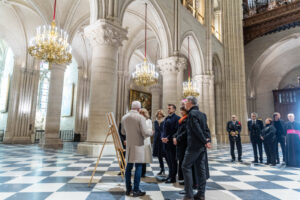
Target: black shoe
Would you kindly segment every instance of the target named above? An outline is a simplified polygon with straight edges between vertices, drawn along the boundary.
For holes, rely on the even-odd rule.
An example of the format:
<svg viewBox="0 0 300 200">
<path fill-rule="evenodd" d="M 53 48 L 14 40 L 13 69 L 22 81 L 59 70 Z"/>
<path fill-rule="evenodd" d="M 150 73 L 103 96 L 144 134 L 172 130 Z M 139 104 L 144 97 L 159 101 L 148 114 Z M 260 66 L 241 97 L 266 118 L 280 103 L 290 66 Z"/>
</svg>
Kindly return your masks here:
<svg viewBox="0 0 300 200">
<path fill-rule="evenodd" d="M 243 162 L 242 159 L 239 159 L 238 162 L 242 163 Z"/>
<path fill-rule="evenodd" d="M 184 181 L 178 183 L 181 185 L 184 185 Z"/>
<path fill-rule="evenodd" d="M 269 165 L 271 164 L 267 162 L 266 164 L 265 162 L 265 165 Z"/>
<path fill-rule="evenodd" d="M 168 180 L 167 179 L 165 183 L 167 184 L 174 183 L 177 181 L 173 179 L 169 179 Z"/>
<path fill-rule="evenodd" d="M 263 160 L 260 160 L 260 163 L 263 163 Z"/>
<path fill-rule="evenodd" d="M 118 176 L 121 176 L 121 172 L 120 173 L 119 171 Z"/>
<path fill-rule="evenodd" d="M 197 185 L 193 185 L 192 187 L 195 191 L 196 190 L 198 186 Z"/>
<path fill-rule="evenodd" d="M 205 200 L 205 195 L 203 194 L 198 193 L 194 195 L 194 200 Z"/>
<path fill-rule="evenodd" d="M 235 162 L 235 159 L 232 159 L 231 162 Z"/>
<path fill-rule="evenodd" d="M 133 197 L 136 197 L 143 196 L 147 193 L 140 190 L 138 191 L 134 191 L 133 193 Z"/>
<path fill-rule="evenodd" d="M 127 190 L 125 194 L 127 195 L 125 196 L 130 196 L 132 192 L 132 190 Z"/>
<path fill-rule="evenodd" d="M 259 161 L 256 160 L 252 161 L 252 163 L 257 164 L 258 162 Z"/>
<path fill-rule="evenodd" d="M 156 175 L 158 175 L 160 176 L 165 175 L 165 171 L 163 170 L 162 170 Z"/>
<path fill-rule="evenodd" d="M 271 166 L 276 166 L 276 164 L 271 164 Z"/>
<path fill-rule="evenodd" d="M 181 195 L 185 195 L 186 194 L 185 190 L 183 190 L 178 193 Z"/>
</svg>

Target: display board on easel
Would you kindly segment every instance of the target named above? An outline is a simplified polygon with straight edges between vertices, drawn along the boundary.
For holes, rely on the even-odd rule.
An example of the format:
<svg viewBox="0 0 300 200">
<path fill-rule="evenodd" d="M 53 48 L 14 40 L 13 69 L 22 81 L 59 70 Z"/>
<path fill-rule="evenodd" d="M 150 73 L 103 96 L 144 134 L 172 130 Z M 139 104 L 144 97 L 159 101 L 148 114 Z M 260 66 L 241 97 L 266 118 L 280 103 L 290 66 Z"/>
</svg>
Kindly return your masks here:
<svg viewBox="0 0 300 200">
<path fill-rule="evenodd" d="M 125 150 L 122 145 L 122 142 L 120 136 L 118 132 L 118 128 L 117 128 L 115 120 L 114 115 L 111 111 L 110 113 L 107 113 L 106 116 L 108 121 L 109 129 L 102 147 L 99 155 L 94 169 L 89 183 L 88 186 L 91 184 L 96 171 L 101 159 L 103 151 L 107 142 L 108 137 L 111 135 L 113 139 L 113 143 L 116 151 L 116 154 L 122 177 L 124 177 L 126 164 L 125 158 L 124 154 Z"/>
</svg>

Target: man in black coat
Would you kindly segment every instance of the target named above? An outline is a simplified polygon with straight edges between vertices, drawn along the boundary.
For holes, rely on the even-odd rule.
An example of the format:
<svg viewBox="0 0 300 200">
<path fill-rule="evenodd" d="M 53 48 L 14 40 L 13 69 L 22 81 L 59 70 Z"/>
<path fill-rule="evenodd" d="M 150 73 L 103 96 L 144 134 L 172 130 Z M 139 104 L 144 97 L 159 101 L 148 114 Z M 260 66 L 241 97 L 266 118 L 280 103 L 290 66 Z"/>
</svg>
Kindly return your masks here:
<svg viewBox="0 0 300 200">
<path fill-rule="evenodd" d="M 167 180 L 166 178 L 166 183 L 174 183 L 176 182 L 177 168 L 176 149 L 176 147 L 173 142 L 173 136 L 177 133 L 178 127 L 178 121 L 180 118 L 179 116 L 175 114 L 176 109 L 176 105 L 170 104 L 168 106 L 168 113 L 169 115 L 165 118 L 163 135 L 162 136 L 162 142 L 166 144 L 166 153 L 167 161 L 169 169 L 169 174 Z"/>
<path fill-rule="evenodd" d="M 282 152 L 283 158 L 283 162 L 285 162 L 286 146 L 286 135 L 285 122 L 279 118 L 281 117 L 280 113 L 276 112 L 273 115 L 273 123 L 276 130 L 277 141 L 275 147 L 276 145 L 276 163 L 279 164 L 280 164 L 279 151 L 278 147 L 278 143 L 280 144 Z"/>
<path fill-rule="evenodd" d="M 264 128 L 263 123 L 262 121 L 257 119 L 257 113 L 251 113 L 251 120 L 248 121 L 248 129 L 250 133 L 250 140 L 252 144 L 254 155 L 254 159 L 253 163 L 258 163 L 258 159 L 257 150 L 258 147 L 260 163 L 263 163 L 263 157 L 262 144 L 262 140 L 260 136 L 261 134 L 262 129 Z"/>
<path fill-rule="evenodd" d="M 210 139 L 209 141 L 210 135 L 209 131 L 207 124 L 206 115 L 199 111 L 197 104 L 197 99 L 194 97 L 187 97 L 187 101 L 185 104 L 185 106 L 188 111 L 188 116 L 186 124 L 187 138 L 187 147 L 184 158 L 182 166 L 185 183 L 185 190 L 186 194 L 184 198 L 185 200 L 192 199 L 198 200 L 199 199 L 205 199 L 205 193 L 206 181 L 208 177 L 208 173 L 209 169 L 207 163 L 207 157 L 206 148 L 211 148 Z M 193 181 L 192 168 L 194 164 L 195 170 L 195 175 L 197 186 L 198 191 L 196 195 L 193 195 Z"/>
<path fill-rule="evenodd" d="M 235 160 L 234 146 L 236 143 L 238 154 L 238 161 L 241 162 L 242 162 L 242 149 L 240 133 L 242 128 L 241 124 L 237 119 L 236 115 L 232 115 L 232 120 L 227 123 L 227 131 L 229 135 L 230 146 L 231 150 L 230 149 L 232 160 L 233 163 Z"/>
</svg>

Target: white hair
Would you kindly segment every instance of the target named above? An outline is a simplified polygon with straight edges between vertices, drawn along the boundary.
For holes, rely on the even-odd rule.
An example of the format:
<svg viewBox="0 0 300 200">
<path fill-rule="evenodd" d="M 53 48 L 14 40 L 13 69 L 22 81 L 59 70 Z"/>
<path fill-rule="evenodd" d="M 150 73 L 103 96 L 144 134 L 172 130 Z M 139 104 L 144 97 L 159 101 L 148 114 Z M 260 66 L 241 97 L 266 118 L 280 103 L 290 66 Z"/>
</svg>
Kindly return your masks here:
<svg viewBox="0 0 300 200">
<path fill-rule="evenodd" d="M 133 101 L 131 107 L 131 109 L 140 109 L 141 107 L 141 103 L 138 101 Z"/>
<path fill-rule="evenodd" d="M 292 113 L 290 113 L 287 115 L 288 117 L 291 116 L 295 117 L 296 116 Z"/>
</svg>

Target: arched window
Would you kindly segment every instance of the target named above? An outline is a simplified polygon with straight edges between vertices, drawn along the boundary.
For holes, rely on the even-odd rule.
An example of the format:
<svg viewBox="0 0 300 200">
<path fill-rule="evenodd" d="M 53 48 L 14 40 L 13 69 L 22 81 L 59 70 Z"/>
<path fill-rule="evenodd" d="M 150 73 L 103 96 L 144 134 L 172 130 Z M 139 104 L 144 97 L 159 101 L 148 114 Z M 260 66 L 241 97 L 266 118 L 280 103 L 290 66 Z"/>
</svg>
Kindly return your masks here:
<svg viewBox="0 0 300 200">
<path fill-rule="evenodd" d="M 218 0 L 214 0 L 213 3 L 213 8 L 212 21 L 211 26 L 212 24 L 212 32 L 218 40 L 222 41 L 222 14 L 221 10 L 220 3 Z"/>
<path fill-rule="evenodd" d="M 183 5 L 183 6 L 187 8 L 200 23 L 204 24 L 205 18 L 204 19 L 205 13 L 205 0 L 183 0 L 181 1 Z"/>
<path fill-rule="evenodd" d="M 6 128 L 7 116 L 9 97 L 9 92 L 12 74 L 13 73 L 14 59 L 13 53 L 11 48 L 7 46 L 7 44 L 2 40 L 0 40 L 0 131 L 4 132 Z"/>
</svg>

